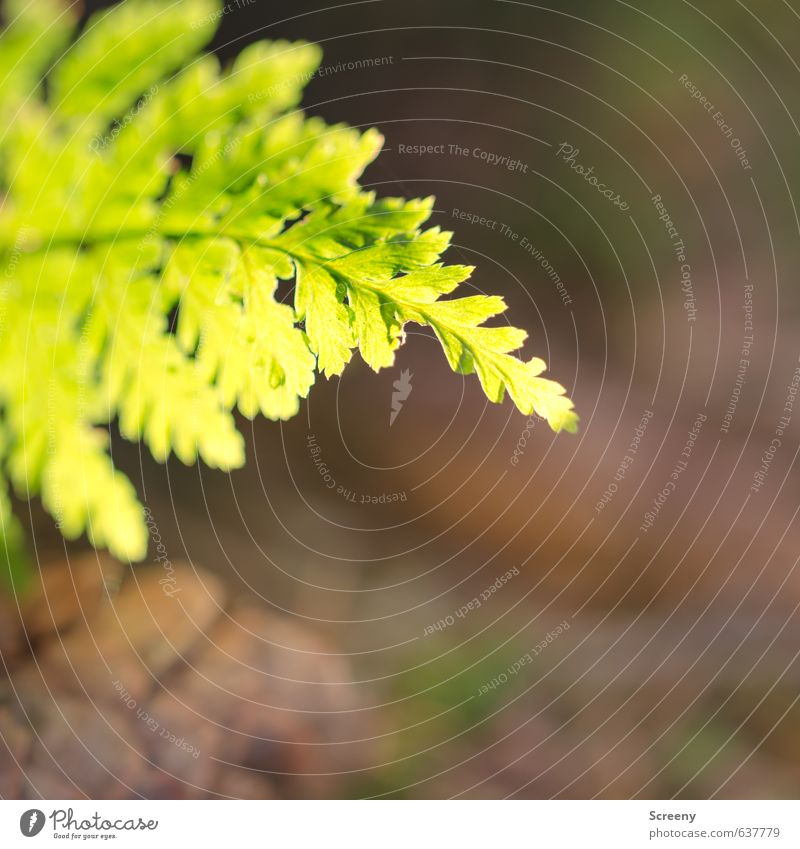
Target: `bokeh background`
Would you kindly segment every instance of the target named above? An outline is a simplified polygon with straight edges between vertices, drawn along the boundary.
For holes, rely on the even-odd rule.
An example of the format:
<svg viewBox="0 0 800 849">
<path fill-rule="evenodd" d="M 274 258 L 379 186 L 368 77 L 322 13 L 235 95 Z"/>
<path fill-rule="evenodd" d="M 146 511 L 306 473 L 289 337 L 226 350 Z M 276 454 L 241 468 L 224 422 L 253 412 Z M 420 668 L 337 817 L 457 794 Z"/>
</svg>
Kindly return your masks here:
<svg viewBox="0 0 800 849">
<path fill-rule="evenodd" d="M 181 605 L 195 653 L 182 651 L 189 672 L 239 707 L 216 718 L 213 703 L 148 655 L 140 703 L 201 751 L 181 766 L 131 741 L 121 761 L 112 743 L 92 741 L 93 713 L 64 723 L 24 792 L 136 795 L 323 795 L 339 797 L 795 797 L 800 789 L 800 591 L 798 509 L 800 302 L 797 285 L 800 8 L 795 0 L 670 2 L 465 0 L 229 3 L 213 47 L 226 58 L 257 38 L 307 39 L 323 46 L 327 73 L 311 81 L 303 104 L 310 114 L 384 132 L 386 149 L 364 178 L 380 195 L 436 196 L 434 223 L 456 232 L 448 259 L 476 265 L 474 289 L 504 295 L 512 322 L 531 331 L 525 353 L 541 355 L 574 399 L 582 418 L 578 435 L 555 435 L 542 423 L 486 401 L 475 378 L 451 374 L 433 337 L 413 326 L 393 368 L 375 375 L 357 358 L 341 380 L 320 381 L 299 416 L 286 423 L 246 422 L 249 463 L 231 476 L 173 462 L 163 466 L 118 439 L 114 457 L 138 486 L 166 551 L 187 581 L 202 573 L 207 619 Z M 145 579 L 126 577 L 133 617 L 168 625 L 176 606 L 149 604 Z M 71 684 L 69 654 L 53 658 L 46 701 L 58 705 Z M 44 518 L 34 518 L 41 561 L 64 561 L 65 549 Z M 570 165 L 586 166 L 621 199 L 615 205 Z M 392 395 L 405 369 L 411 390 L 391 425 Z M 231 648 L 244 632 L 259 641 L 244 658 Z M 229 619 L 226 597 L 255 616 Z M 80 564 L 79 545 L 66 551 L 69 564 Z"/>
</svg>

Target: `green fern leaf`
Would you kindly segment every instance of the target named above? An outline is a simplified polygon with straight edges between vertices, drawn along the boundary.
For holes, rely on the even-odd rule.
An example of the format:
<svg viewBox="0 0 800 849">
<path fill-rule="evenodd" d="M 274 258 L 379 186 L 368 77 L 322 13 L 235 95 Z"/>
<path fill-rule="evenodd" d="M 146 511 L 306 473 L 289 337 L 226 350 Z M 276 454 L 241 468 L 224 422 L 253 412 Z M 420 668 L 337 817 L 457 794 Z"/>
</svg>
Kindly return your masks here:
<svg viewBox="0 0 800 849">
<path fill-rule="evenodd" d="M 17 591 L 23 589 L 31 572 L 24 540 L 24 534 L 21 524 L 13 513 L 9 493 L 8 483 L 4 475 L 0 472 L 0 580 Z M 0 456 L 4 455 L 7 447 L 7 433 L 0 428 Z"/>
<path fill-rule="evenodd" d="M 132 485 L 115 467 L 108 450 L 108 427 L 116 420 L 124 438 L 145 441 L 154 457 L 232 469 L 244 463 L 244 444 L 232 412 L 283 420 L 295 415 L 319 374 L 340 375 L 356 350 L 374 370 L 391 366 L 408 321 L 431 327 L 455 372 L 476 373 L 489 399 L 499 403 L 507 392 L 522 412 L 543 415 L 555 430 L 575 430 L 577 418 L 561 385 L 541 377 L 544 362 L 515 358 L 526 333 L 508 326 L 485 326 L 506 310 L 502 299 L 475 295 L 451 297 L 473 269 L 441 264 L 451 235 L 423 225 L 431 214 L 432 199 L 379 199 L 359 186 L 359 177 L 384 144 L 381 134 L 305 118 L 295 107 L 321 56 L 315 45 L 261 42 L 246 48 L 228 68 L 198 51 L 211 37 L 219 8 L 215 0 L 129 0 L 91 18 L 77 35 L 67 9 L 52 0 L 31 4 L 16 0 L 6 4 L 7 27 L 0 36 L 0 112 L 9 128 L 0 138 L 0 258 L 7 269 L 0 308 L 0 543 L 19 536 L 9 505 L 7 479 L 21 497 L 39 496 L 68 538 L 83 534 L 125 560 L 143 558 L 148 543 L 142 510 Z"/>
</svg>

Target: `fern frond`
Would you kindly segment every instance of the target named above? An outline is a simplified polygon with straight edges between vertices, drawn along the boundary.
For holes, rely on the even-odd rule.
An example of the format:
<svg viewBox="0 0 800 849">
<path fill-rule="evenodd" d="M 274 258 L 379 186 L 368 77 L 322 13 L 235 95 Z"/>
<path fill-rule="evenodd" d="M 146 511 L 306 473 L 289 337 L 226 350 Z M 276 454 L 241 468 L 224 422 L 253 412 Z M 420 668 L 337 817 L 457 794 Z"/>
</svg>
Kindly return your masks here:
<svg viewBox="0 0 800 849">
<path fill-rule="evenodd" d="M 0 581 L 18 590 L 23 588 L 30 574 L 30 570 L 22 526 L 13 512 L 9 495 L 9 487 L 5 476 L 0 472 Z M 4 456 L 7 443 L 7 433 L 0 428 L 0 456 Z"/>
<path fill-rule="evenodd" d="M 91 124 L 93 129 L 121 116 L 139 97 L 169 74 L 176 71 L 194 57 L 198 49 L 210 39 L 214 30 L 212 15 L 216 7 L 214 0 L 182 0 L 165 3 L 158 0 L 139 0 L 121 4 L 94 15 L 86 28 L 60 59 L 48 78 L 50 95 L 49 104 L 58 119 L 76 118 L 82 125 Z"/>
<path fill-rule="evenodd" d="M 212 36 L 219 6 L 214 0 L 130 0 L 92 17 L 76 37 L 68 10 L 54 0 L 16 1 L 6 4 L 7 27 L 0 36 L 0 112 L 8 128 L 0 137 L 0 258 L 7 269 L 0 307 L 0 534 L 15 534 L 4 480 L 25 498 L 38 494 L 68 538 L 86 532 L 92 542 L 127 560 L 143 558 L 148 543 L 142 511 L 131 483 L 116 469 L 107 449 L 109 423 L 117 420 L 123 437 L 144 441 L 158 460 L 202 461 L 227 470 L 244 463 L 244 445 L 231 411 L 283 420 L 296 414 L 317 374 L 339 375 L 357 350 L 374 370 L 391 365 L 408 321 L 432 328 L 453 371 L 476 374 L 490 401 L 501 402 L 506 392 L 523 413 L 537 412 L 555 429 L 575 430 L 577 418 L 562 386 L 540 376 L 545 366 L 537 357 L 526 363 L 514 356 L 527 334 L 510 326 L 486 326 L 506 310 L 502 299 L 478 295 L 452 296 L 473 270 L 440 262 L 451 235 L 424 225 L 432 211 L 432 199 L 377 198 L 359 186 L 359 177 L 383 146 L 381 134 L 306 118 L 294 109 L 321 56 L 317 47 L 306 43 L 263 42 L 247 47 L 227 69 L 214 56 L 195 54 Z M 287 303 L 280 281 L 293 283 L 293 303 Z"/>
</svg>

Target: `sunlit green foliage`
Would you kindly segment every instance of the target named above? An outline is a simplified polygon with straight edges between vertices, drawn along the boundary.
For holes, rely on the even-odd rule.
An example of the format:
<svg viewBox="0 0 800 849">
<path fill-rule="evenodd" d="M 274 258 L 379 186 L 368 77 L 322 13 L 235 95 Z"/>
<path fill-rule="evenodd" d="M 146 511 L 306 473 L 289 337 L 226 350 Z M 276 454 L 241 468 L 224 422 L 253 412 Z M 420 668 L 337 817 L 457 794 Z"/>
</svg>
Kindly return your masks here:
<svg viewBox="0 0 800 849">
<path fill-rule="evenodd" d="M 144 441 L 159 461 L 173 453 L 187 464 L 200 458 L 211 466 L 229 470 L 244 463 L 244 446 L 231 411 L 283 420 L 295 414 L 319 373 L 338 376 L 356 351 L 376 370 L 392 364 L 406 321 L 432 327 L 453 370 L 477 374 L 487 395 L 498 403 L 507 391 L 522 412 L 544 416 L 554 429 L 574 430 L 577 419 L 562 387 L 539 376 L 545 363 L 512 357 L 526 333 L 508 326 L 486 327 L 483 322 L 505 311 L 497 297 L 447 298 L 473 269 L 439 263 L 450 234 L 422 227 L 431 212 L 431 200 L 379 199 L 359 187 L 358 178 L 383 145 L 379 133 L 329 125 L 296 112 L 302 89 L 321 59 L 316 45 L 257 42 L 223 70 L 213 55 L 196 55 L 214 32 L 219 10 L 214 0 L 130 0 L 94 17 L 76 34 L 70 12 L 54 0 L 6 3 L 6 28 L 0 36 L 0 141 L 2 297 L 0 301 L 0 522 L 8 542 L 18 533 L 7 499 L 6 478 L 22 498 L 39 495 L 67 538 L 83 534 L 123 559 L 143 558 L 148 536 L 135 490 L 107 454 L 108 424 L 116 420 L 125 438 Z M 293 283 L 293 304 L 283 302 Z"/>
</svg>

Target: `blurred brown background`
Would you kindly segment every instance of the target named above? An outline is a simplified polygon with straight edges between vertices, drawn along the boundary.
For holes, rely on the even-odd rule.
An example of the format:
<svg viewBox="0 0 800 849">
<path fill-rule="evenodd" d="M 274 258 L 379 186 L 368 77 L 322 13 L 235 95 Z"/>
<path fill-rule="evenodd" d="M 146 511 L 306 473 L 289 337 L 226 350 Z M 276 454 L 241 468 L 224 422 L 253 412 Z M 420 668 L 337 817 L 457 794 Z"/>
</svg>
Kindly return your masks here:
<svg viewBox="0 0 800 849">
<path fill-rule="evenodd" d="M 323 678 L 333 658 L 350 706 L 315 714 L 322 725 L 348 713 L 348 730 L 320 736 L 322 766 L 279 769 L 300 775 L 286 794 L 518 797 L 795 797 L 800 784 L 798 622 L 800 598 L 797 453 L 800 410 L 787 403 L 800 352 L 797 285 L 800 10 L 796 2 L 481 2 L 300 3 L 230 3 L 214 47 L 228 57 L 256 38 L 302 38 L 322 44 L 328 73 L 310 82 L 305 101 L 309 113 L 383 131 L 387 149 L 364 180 L 382 195 L 437 195 L 434 223 L 456 232 L 449 259 L 478 265 L 473 286 L 508 299 L 510 321 L 531 331 L 526 353 L 542 355 L 583 416 L 578 436 L 554 435 L 540 421 L 531 426 L 510 406 L 488 405 L 474 379 L 451 375 L 433 338 L 413 326 L 394 368 L 376 375 L 356 360 L 341 381 L 320 381 L 300 415 L 288 423 L 248 422 L 249 464 L 231 477 L 171 462 L 164 468 L 120 441 L 115 456 L 140 487 L 170 559 L 213 570 L 232 594 L 285 624 L 260 636 L 291 658 L 312 634 L 316 661 L 305 673 Z M 628 205 L 614 205 L 557 153 L 564 144 Z M 410 369 L 412 390 L 391 427 L 392 384 Z M 318 698 L 297 698 L 288 717 L 321 711 Z M 481 159 L 480 151 L 520 163 L 513 170 Z M 336 773 L 323 788 L 302 776 L 313 772 Z M 443 153 L 411 154 L 407 146 L 443 146 Z M 320 475 L 313 456 L 323 457 L 330 480 Z M 666 209 L 676 231 L 658 219 Z M 780 438 L 763 471 L 763 455 Z"/>
</svg>

